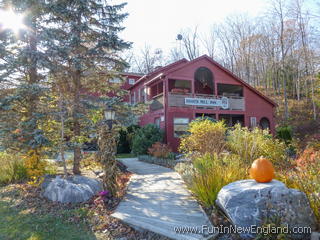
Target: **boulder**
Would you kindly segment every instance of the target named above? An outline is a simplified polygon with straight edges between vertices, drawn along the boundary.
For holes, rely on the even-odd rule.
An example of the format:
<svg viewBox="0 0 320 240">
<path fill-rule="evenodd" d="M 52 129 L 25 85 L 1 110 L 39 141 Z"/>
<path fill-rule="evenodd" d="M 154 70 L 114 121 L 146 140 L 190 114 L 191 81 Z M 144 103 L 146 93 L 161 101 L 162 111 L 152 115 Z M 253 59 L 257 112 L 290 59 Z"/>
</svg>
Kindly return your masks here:
<svg viewBox="0 0 320 240">
<path fill-rule="evenodd" d="M 290 230 L 296 227 L 310 227 L 311 229 L 315 229 L 315 217 L 305 193 L 294 189 L 287 188 L 284 183 L 274 180 L 268 183 L 259 183 L 254 180 L 241 180 L 229 184 L 223 187 L 218 194 L 216 202 L 217 204 L 229 218 L 235 227 L 240 227 L 241 231 L 244 231 L 239 235 L 244 239 L 251 239 L 255 237 L 255 233 L 257 229 L 252 231 L 250 227 L 260 227 L 267 218 L 281 218 L 281 224 Z M 291 239 L 308 239 L 311 233 L 306 232 L 299 234 L 291 234 Z M 242 230 L 244 229 L 250 229 L 250 231 Z"/>
<path fill-rule="evenodd" d="M 71 176 L 65 179 L 59 176 L 54 177 L 56 178 L 49 177 L 45 178 L 45 179 L 42 185 L 43 192 L 42 195 L 50 200 L 59 202 L 64 203 L 75 203 L 84 202 L 90 199 L 94 195 L 103 190 L 101 182 L 95 179 L 77 175 Z"/>
</svg>

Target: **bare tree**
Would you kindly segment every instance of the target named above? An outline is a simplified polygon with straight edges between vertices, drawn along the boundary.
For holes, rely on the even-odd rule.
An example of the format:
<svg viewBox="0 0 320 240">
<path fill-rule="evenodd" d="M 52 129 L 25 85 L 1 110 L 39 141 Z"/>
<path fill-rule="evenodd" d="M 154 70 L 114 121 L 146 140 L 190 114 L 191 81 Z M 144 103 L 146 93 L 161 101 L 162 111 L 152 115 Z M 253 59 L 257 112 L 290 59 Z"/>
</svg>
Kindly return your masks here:
<svg viewBox="0 0 320 240">
<path fill-rule="evenodd" d="M 163 51 L 160 49 L 152 49 L 152 47 L 151 46 L 146 44 L 143 49 L 140 50 L 140 54 L 133 55 L 129 62 L 133 71 L 146 74 L 151 72 L 155 70 L 155 68 L 163 65 L 165 61 L 165 59 L 163 55 Z"/>
</svg>

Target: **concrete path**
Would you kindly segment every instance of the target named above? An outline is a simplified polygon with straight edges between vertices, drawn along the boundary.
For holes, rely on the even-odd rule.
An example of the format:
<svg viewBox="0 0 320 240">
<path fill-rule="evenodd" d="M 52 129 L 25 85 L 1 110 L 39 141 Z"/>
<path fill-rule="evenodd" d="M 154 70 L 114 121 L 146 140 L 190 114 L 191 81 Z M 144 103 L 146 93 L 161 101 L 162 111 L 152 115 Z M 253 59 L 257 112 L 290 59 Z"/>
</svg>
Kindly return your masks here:
<svg viewBox="0 0 320 240">
<path fill-rule="evenodd" d="M 138 161 L 136 158 L 119 159 L 128 167 L 128 170 L 135 173 L 131 178 L 128 187 L 127 193 L 125 197 L 112 215 L 113 216 L 133 226 L 151 231 L 173 239 L 181 240 L 212 239 L 217 235 L 212 233 L 212 226 L 205 213 L 189 192 L 179 174 L 167 168 Z M 182 234 L 177 232 L 177 228 L 182 228 L 185 227 L 189 228 L 189 233 Z M 209 227 L 209 233 L 205 230 Z"/>
</svg>

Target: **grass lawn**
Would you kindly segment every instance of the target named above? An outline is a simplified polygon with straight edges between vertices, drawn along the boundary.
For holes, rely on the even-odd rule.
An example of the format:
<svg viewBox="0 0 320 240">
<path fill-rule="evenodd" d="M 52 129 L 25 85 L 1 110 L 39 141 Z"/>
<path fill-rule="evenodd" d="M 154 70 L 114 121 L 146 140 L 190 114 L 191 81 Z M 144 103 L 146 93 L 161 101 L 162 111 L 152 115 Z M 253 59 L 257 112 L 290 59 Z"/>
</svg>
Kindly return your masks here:
<svg viewBox="0 0 320 240">
<path fill-rule="evenodd" d="M 0 239 L 13 240 L 54 240 L 63 239 L 70 240 L 74 239 L 85 240 L 97 239 L 84 220 L 86 213 L 78 209 L 61 210 L 52 214 L 39 214 L 39 211 L 36 212 L 25 203 L 16 200 L 20 198 L 20 194 L 19 190 L 1 191 L 6 187 L 0 187 L 0 217 L 1 221 L 0 228 Z M 76 218 L 79 221 L 71 222 L 71 220 Z"/>
<path fill-rule="evenodd" d="M 135 155 L 131 153 L 125 153 L 121 154 L 117 154 L 116 157 L 117 158 L 131 158 L 135 157 Z"/>
</svg>

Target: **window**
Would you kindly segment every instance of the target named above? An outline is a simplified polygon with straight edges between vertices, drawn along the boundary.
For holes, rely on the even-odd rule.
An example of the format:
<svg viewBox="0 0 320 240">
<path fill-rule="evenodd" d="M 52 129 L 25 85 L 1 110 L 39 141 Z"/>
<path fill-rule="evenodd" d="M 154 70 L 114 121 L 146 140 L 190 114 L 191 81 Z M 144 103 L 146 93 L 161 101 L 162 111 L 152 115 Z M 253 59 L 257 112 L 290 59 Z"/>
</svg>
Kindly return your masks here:
<svg viewBox="0 0 320 240">
<path fill-rule="evenodd" d="M 187 133 L 187 131 L 189 123 L 189 118 L 174 118 L 174 137 L 178 138 Z"/>
<path fill-rule="evenodd" d="M 257 122 L 256 117 L 250 117 L 250 124 L 251 128 L 255 128 L 257 126 Z"/>
<path fill-rule="evenodd" d="M 260 127 L 263 129 L 270 129 L 270 120 L 269 122 L 268 118 L 264 117 L 260 120 Z"/>
<path fill-rule="evenodd" d="M 143 104 L 146 100 L 146 88 L 141 88 L 140 91 L 141 102 L 143 102 Z"/>
<path fill-rule="evenodd" d="M 135 79 L 131 78 L 130 79 L 129 77 L 128 82 L 130 85 L 134 85 L 135 83 Z"/>
<path fill-rule="evenodd" d="M 130 101 L 133 106 L 136 102 L 136 95 L 134 91 L 130 96 Z"/>
<path fill-rule="evenodd" d="M 178 94 L 186 94 L 191 92 L 191 81 L 183 80 L 178 80 L 170 79 L 169 82 L 169 92 L 175 93 Z"/>
<path fill-rule="evenodd" d="M 160 117 L 156 117 L 158 118 L 155 118 L 154 124 L 159 128 L 160 128 L 160 121 L 161 123 Z"/>
<path fill-rule="evenodd" d="M 224 84 L 218 83 L 217 86 L 218 90 L 218 94 L 219 96 L 236 97 L 243 97 L 243 87 L 240 85 Z"/>
<path fill-rule="evenodd" d="M 195 93 L 200 94 L 214 94 L 214 85 L 213 74 L 210 69 L 209 69 L 205 67 L 201 67 L 197 69 L 194 76 L 195 82 L 194 81 L 195 87 Z"/>
</svg>

